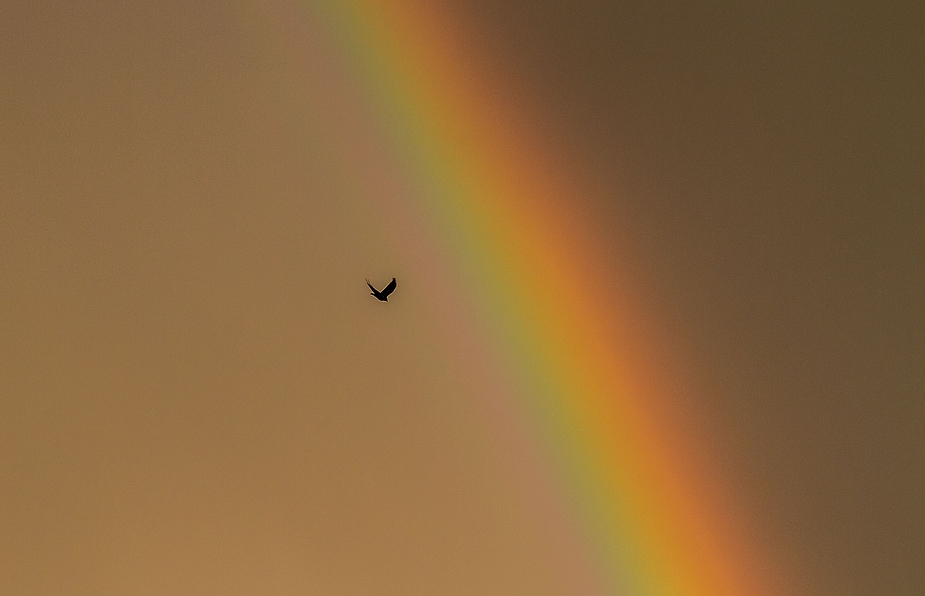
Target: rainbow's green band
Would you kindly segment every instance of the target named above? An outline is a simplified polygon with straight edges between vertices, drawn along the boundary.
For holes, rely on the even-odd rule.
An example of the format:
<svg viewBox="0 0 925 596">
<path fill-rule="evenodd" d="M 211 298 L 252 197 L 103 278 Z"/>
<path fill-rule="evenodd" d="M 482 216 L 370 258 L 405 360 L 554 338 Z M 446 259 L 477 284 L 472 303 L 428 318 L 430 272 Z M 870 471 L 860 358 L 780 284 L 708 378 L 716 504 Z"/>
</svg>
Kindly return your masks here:
<svg viewBox="0 0 925 596">
<path fill-rule="evenodd" d="M 601 593 L 640 596 L 739 596 L 787 593 L 728 504 L 728 491 L 720 490 L 721 471 L 705 462 L 706 452 L 695 448 L 696 424 L 676 413 L 686 391 L 649 368 L 654 341 L 644 322 L 647 315 L 615 281 L 629 279 L 599 256 L 607 249 L 589 231 L 573 197 L 579 190 L 566 187 L 556 169 L 555 152 L 524 136 L 525 111 L 491 86 L 496 77 L 480 59 L 467 30 L 436 1 L 400 1 L 329 0 L 286 7 L 319 18 L 358 85 L 361 99 L 380 121 L 381 132 L 394 151 L 394 166 L 413 188 L 407 206 L 440 241 L 478 330 L 477 336 L 513 388 L 509 403 L 501 405 L 532 435 L 536 461 L 544 462 L 566 505 L 566 516 Z"/>
</svg>

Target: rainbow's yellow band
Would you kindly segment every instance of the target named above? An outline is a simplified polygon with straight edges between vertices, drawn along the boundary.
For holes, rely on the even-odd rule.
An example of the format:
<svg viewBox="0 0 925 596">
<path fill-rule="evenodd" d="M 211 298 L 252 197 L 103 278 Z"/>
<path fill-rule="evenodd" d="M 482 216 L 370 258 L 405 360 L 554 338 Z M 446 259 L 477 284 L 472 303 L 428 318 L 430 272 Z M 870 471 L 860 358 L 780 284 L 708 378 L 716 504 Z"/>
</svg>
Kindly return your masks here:
<svg viewBox="0 0 925 596">
<path fill-rule="evenodd" d="M 469 31 L 436 0 L 381 1 L 334 0 L 307 2 L 298 8 L 321 16 L 361 87 L 364 101 L 372 105 L 397 156 L 395 162 L 417 191 L 408 204 L 443 240 L 445 254 L 467 289 L 480 337 L 517 390 L 508 407 L 534 435 L 537 459 L 545 462 L 566 504 L 566 516 L 603 593 L 639 596 L 744 596 L 788 593 L 730 504 L 718 470 L 697 443 L 697 425 L 673 405 L 689 401 L 685 388 L 652 370 L 649 355 L 657 344 L 644 322 L 647 314 L 618 283 L 629 278 L 600 256 L 607 250 L 589 231 L 575 199 L 580 190 L 566 186 L 552 149 L 524 134 L 525 108 L 495 90 L 496 75 L 479 57 Z"/>
</svg>

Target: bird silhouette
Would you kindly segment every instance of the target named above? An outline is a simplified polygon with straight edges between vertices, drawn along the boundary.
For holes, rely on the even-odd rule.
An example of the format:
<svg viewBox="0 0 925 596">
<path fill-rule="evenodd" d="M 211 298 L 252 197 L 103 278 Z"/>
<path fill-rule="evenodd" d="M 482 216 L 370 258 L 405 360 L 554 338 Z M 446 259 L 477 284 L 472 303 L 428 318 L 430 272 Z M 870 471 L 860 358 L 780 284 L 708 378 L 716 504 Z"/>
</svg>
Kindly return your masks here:
<svg viewBox="0 0 925 596">
<path fill-rule="evenodd" d="M 391 281 L 381 292 L 371 285 L 367 278 L 366 282 L 371 291 L 371 295 L 375 297 L 378 301 L 387 302 L 388 300 L 388 296 L 395 290 L 396 286 L 396 280 L 394 277 Z"/>
</svg>

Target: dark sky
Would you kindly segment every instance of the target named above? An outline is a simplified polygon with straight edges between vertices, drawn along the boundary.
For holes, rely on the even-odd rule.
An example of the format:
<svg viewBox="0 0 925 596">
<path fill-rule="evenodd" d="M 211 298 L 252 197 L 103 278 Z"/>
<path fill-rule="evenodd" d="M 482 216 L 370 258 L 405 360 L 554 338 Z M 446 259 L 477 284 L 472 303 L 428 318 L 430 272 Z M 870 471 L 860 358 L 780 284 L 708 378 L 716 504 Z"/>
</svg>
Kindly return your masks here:
<svg viewBox="0 0 925 596">
<path fill-rule="evenodd" d="M 462 2 L 500 64 L 542 113 L 549 130 L 612 202 L 589 206 L 603 217 L 623 220 L 645 265 L 638 272 L 666 325 L 682 333 L 700 365 L 725 452 L 771 532 L 815 577 L 820 594 L 917 594 L 925 591 L 925 322 L 925 37 L 925 7 L 913 2 L 622 2 L 482 1 Z"/>
<path fill-rule="evenodd" d="M 325 63 L 319 24 L 299 21 L 292 2 L 4 2 L 0 8 L 0 592 L 12 594 L 570 594 L 570 577 L 557 575 L 489 453 L 470 395 L 491 392 L 491 382 L 464 374 L 485 363 L 469 363 L 422 313 L 439 312 L 442 303 L 408 274 L 415 246 L 393 246 L 357 181 L 382 182 L 331 152 L 341 134 L 364 143 L 337 58 Z M 705 421 L 770 550 L 789 560 L 821 596 L 925 594 L 925 177 L 925 4 L 709 3 L 447 0 L 517 102 L 530 106 L 538 130 L 589 193 L 582 204 L 603 230 L 620 230 L 613 255 L 632 247 L 633 280 L 697 376 Z M 365 293 L 364 276 L 381 285 L 395 274 L 400 286 L 386 312 Z M 400 204 L 402 189 L 383 184 L 381 204 Z M 286 47 L 290 24 L 302 44 Z"/>
</svg>

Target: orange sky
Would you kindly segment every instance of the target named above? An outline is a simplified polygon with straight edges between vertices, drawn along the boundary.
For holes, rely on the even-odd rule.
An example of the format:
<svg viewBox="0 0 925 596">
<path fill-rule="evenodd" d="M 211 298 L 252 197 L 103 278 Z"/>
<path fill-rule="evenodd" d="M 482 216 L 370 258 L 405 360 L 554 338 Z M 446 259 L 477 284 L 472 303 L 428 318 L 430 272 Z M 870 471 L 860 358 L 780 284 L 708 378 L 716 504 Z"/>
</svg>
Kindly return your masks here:
<svg viewBox="0 0 925 596">
<path fill-rule="evenodd" d="M 490 378 L 470 379 L 454 344 L 425 313 L 440 312 L 446 298 L 415 282 L 419 244 L 396 244 L 384 225 L 403 219 L 400 182 L 388 181 L 372 206 L 365 192 L 378 179 L 340 151 L 345 135 L 374 155 L 382 149 L 356 122 L 360 116 L 319 23 L 288 21 L 315 45 L 293 50 L 278 32 L 287 17 L 252 3 L 6 2 L 0 14 L 0 590 L 10 594 L 569 594 L 583 578 L 548 564 L 548 553 L 496 465 L 470 395 L 498 390 Z M 922 445 L 925 317 L 921 93 L 921 13 L 897 8 L 831 15 L 823 5 L 774 11 L 598 5 L 461 1 L 453 3 L 544 121 L 538 128 L 558 142 L 581 182 L 620 199 L 585 206 L 606 230 L 608 218 L 628 218 L 633 237 L 613 244 L 636 247 L 639 287 L 676 336 L 680 355 L 696 354 L 696 372 L 709 401 L 699 405 L 772 549 L 791 553 L 823 594 L 913 594 L 925 587 Z M 401 285 L 387 311 L 365 293 L 364 276 L 381 285 L 395 274 Z"/>
</svg>

